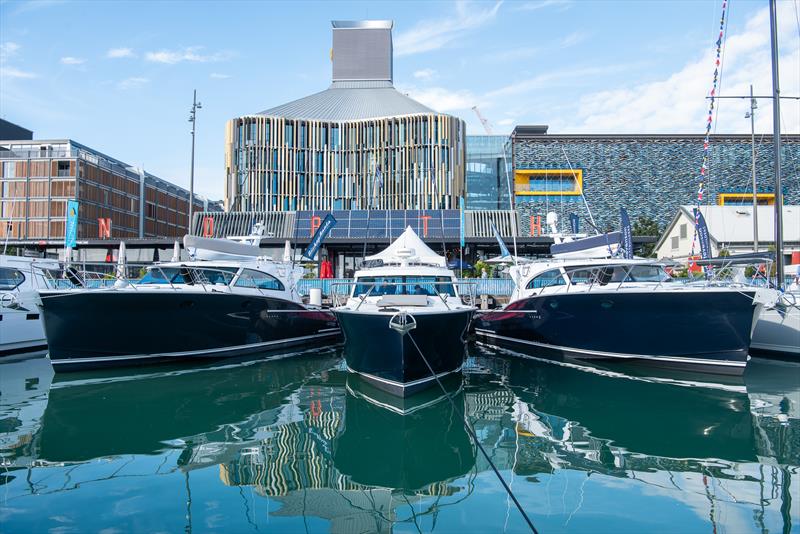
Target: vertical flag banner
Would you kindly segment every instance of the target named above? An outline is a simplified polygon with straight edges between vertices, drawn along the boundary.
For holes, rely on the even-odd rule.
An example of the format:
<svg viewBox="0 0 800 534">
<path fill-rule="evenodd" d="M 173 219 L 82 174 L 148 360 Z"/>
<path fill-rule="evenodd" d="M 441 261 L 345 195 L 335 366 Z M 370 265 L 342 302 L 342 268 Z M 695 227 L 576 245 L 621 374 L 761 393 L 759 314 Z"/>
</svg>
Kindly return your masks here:
<svg viewBox="0 0 800 534">
<path fill-rule="evenodd" d="M 702 259 L 709 259 L 711 256 L 710 240 L 709 233 L 706 222 L 702 214 L 698 208 L 694 208 L 696 224 L 695 233 L 699 242 L 701 255 Z"/>
<path fill-rule="evenodd" d="M 465 225 L 464 196 L 459 197 L 460 221 L 460 247 L 463 249 L 465 246 Z"/>
<path fill-rule="evenodd" d="M 65 247 L 75 248 L 77 239 L 78 217 L 78 211 L 79 205 L 78 200 L 67 200 L 66 226 L 65 235 Z"/>
<path fill-rule="evenodd" d="M 624 259 L 633 259 L 633 254 L 632 229 L 627 210 L 622 206 L 620 210 L 622 240 L 622 246 L 624 250 Z"/>
<path fill-rule="evenodd" d="M 495 222 L 491 222 L 491 226 L 495 237 L 499 245 L 501 253 L 501 257 L 507 257 L 511 256 L 511 255 L 501 236 L 494 223 Z"/>
<path fill-rule="evenodd" d="M 578 234 L 580 229 L 579 220 L 578 214 L 570 213 L 569 217 L 571 228 L 572 233 L 574 234 Z"/>
<path fill-rule="evenodd" d="M 312 238 L 309 244 L 301 256 L 314 260 L 322 243 L 330 231 L 336 224 L 336 219 L 329 213 L 322 222 Z"/>
</svg>

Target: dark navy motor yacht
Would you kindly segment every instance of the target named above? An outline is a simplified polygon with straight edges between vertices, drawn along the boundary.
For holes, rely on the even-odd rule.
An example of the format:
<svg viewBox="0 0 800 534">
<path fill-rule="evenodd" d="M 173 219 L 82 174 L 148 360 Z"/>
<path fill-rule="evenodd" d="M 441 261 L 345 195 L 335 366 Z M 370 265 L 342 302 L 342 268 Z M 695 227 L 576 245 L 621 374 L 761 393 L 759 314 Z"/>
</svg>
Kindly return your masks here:
<svg viewBox="0 0 800 534">
<path fill-rule="evenodd" d="M 409 226 L 384 252 L 366 258 L 365 267 L 357 272 L 345 304 L 334 309 L 345 337 L 345 359 L 349 370 L 359 374 L 376 386 L 395 395 L 404 396 L 434 385 L 437 378 L 460 372 L 465 358 L 465 334 L 475 308 L 464 303 L 458 293 L 455 274 L 446 268 L 446 260 L 432 251 Z"/>
<path fill-rule="evenodd" d="M 675 367 L 722 374 L 742 374 L 749 358 L 748 351 L 754 326 L 763 308 L 777 297 L 774 291 L 705 280 L 683 283 L 668 276 L 664 264 L 640 259 L 554 259 L 514 266 L 509 270 L 516 286 L 507 307 L 478 315 L 474 323 L 476 336 L 489 343 L 533 348 L 538 352 L 580 358 L 650 362 L 660 366 Z"/>
<path fill-rule="evenodd" d="M 113 286 L 96 288 L 47 289 L 38 292 L 51 363 L 56 371 L 117 365 L 142 365 L 150 363 L 198 358 L 218 358 L 258 353 L 281 348 L 334 340 L 341 334 L 332 312 L 304 305 L 294 285 L 303 276 L 303 269 L 288 261 L 277 261 L 257 255 L 258 247 L 224 240 L 187 236 L 184 241 L 194 260 L 181 262 L 176 256 L 172 261 L 149 266 L 144 276 L 138 281 L 130 281 L 119 276 Z M 72 280 L 82 279 L 73 272 Z"/>
</svg>

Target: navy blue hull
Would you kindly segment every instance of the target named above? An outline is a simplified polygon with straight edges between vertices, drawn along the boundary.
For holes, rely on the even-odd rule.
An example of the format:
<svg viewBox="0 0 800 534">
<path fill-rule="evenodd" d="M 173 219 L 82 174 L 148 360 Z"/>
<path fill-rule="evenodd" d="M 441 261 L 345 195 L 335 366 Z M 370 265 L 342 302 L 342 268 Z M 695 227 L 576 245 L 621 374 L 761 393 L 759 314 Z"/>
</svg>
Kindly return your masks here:
<svg viewBox="0 0 800 534">
<path fill-rule="evenodd" d="M 185 359 L 231 357 L 334 339 L 340 334 L 334 315 L 330 312 L 307 310 L 296 303 L 276 298 L 218 293 L 137 292 L 86 291 L 67 294 L 48 293 L 43 295 L 42 306 L 45 332 L 48 340 L 50 358 L 56 371 L 144 364 Z"/>
<path fill-rule="evenodd" d="M 742 374 L 746 365 L 755 309 L 752 303 L 754 291 L 685 291 L 640 293 L 620 292 L 578 293 L 532 297 L 513 302 L 503 310 L 481 314 L 475 320 L 475 335 L 492 343 L 531 347 L 540 351 L 584 358 L 640 360 L 663 366 L 726 374 Z"/>
<path fill-rule="evenodd" d="M 337 310 L 336 314 L 345 337 L 345 359 L 349 369 L 364 376 L 377 386 L 396 395 L 408 395 L 435 384 L 433 376 L 409 336 L 414 339 L 437 376 L 461 370 L 465 357 L 465 333 L 473 313 L 471 309 L 435 313 L 421 313 L 414 316 L 417 326 L 406 335 L 388 327 L 394 312 L 380 312 L 368 313 Z"/>
</svg>

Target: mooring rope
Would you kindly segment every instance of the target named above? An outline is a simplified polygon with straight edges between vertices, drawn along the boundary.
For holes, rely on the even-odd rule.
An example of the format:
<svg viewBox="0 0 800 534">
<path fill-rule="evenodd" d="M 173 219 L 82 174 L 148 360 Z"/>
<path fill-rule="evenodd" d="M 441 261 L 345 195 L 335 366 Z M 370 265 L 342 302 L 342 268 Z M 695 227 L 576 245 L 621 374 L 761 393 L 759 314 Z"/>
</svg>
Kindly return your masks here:
<svg viewBox="0 0 800 534">
<path fill-rule="evenodd" d="M 488 454 L 483 447 L 477 437 L 471 424 L 468 420 L 466 414 L 459 410 L 425 356 L 409 331 L 406 333 L 419 354 L 422 358 L 429 371 L 455 411 L 461 414 L 464 425 L 468 433 L 491 467 L 507 493 L 513 502 L 533 533 L 538 534 L 537 530 L 517 499 L 513 492 L 504 479 Z"/>
</svg>

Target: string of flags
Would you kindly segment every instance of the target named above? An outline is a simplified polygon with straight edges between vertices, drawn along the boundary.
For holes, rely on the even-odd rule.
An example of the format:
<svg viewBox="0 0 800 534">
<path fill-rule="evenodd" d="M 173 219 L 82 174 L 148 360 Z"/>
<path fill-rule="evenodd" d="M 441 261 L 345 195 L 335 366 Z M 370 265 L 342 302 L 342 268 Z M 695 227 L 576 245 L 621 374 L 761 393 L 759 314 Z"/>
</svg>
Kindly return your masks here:
<svg viewBox="0 0 800 534">
<path fill-rule="evenodd" d="M 695 211 L 695 230 L 691 247 L 692 255 L 694 255 L 697 236 L 697 228 L 699 224 L 699 207 L 703 200 L 705 184 L 709 168 L 710 150 L 710 138 L 713 120 L 713 116 L 715 107 L 715 99 L 718 86 L 721 63 L 721 58 L 722 46 L 724 38 L 725 22 L 725 18 L 728 0 L 723 0 L 718 37 L 716 44 L 715 68 L 713 74 L 713 81 L 710 93 L 709 107 L 706 122 L 706 128 L 703 146 L 703 153 L 702 164 L 700 169 L 699 184 L 697 195 L 697 209 Z"/>
</svg>

